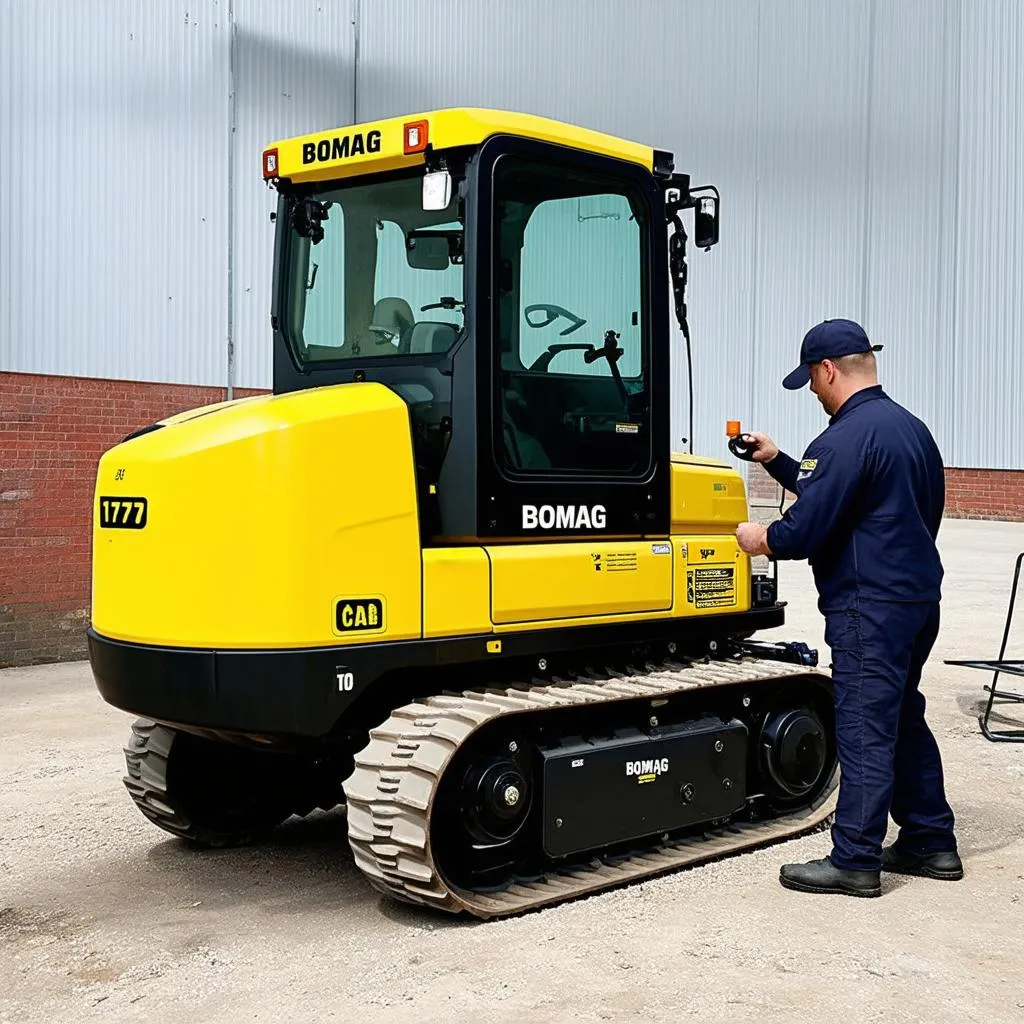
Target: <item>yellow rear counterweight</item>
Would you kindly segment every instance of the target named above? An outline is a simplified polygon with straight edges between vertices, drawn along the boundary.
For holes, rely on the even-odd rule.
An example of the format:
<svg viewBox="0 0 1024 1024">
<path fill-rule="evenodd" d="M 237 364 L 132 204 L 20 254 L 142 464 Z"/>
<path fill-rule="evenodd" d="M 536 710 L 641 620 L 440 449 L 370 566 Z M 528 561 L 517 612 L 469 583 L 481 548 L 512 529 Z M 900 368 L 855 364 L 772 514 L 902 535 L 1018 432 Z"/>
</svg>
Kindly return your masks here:
<svg viewBox="0 0 1024 1024">
<path fill-rule="evenodd" d="M 407 405 L 382 384 L 364 383 L 338 385 L 278 396 L 263 396 L 176 418 L 174 422 L 107 451 L 99 465 L 94 507 L 93 626 L 103 636 L 143 644 L 207 648 L 296 648 L 377 639 L 405 639 L 421 636 L 419 526 Z M 145 528 L 131 528 L 131 523 L 107 525 L 115 501 L 145 499 Z"/>
</svg>

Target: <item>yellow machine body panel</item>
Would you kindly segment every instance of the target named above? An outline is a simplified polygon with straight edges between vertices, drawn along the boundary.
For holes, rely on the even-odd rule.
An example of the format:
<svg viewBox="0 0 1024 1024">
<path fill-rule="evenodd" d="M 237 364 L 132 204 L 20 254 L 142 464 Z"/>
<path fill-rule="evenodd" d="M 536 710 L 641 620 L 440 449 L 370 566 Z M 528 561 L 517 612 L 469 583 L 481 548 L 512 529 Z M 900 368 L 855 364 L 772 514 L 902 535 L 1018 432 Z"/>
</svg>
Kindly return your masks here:
<svg viewBox="0 0 1024 1024">
<path fill-rule="evenodd" d="M 406 153 L 406 125 L 421 125 L 420 146 L 426 141 L 436 150 L 479 145 L 492 135 L 507 134 L 546 141 L 634 162 L 651 170 L 654 158 L 653 148 L 599 132 L 532 115 L 477 108 L 460 108 L 439 110 L 337 128 L 273 142 L 265 148 L 264 153 L 276 152 L 276 171 L 272 176 L 303 182 L 329 180 L 422 165 L 425 159 L 423 151 Z"/>
<path fill-rule="evenodd" d="M 672 606 L 672 557 L 668 544 L 599 542 L 581 543 L 558 542 L 487 548 L 491 564 L 491 617 L 496 626 L 511 623 L 533 623 L 548 620 L 666 611 Z"/>
<path fill-rule="evenodd" d="M 691 455 L 673 454 L 671 472 L 671 531 L 674 536 L 693 532 L 733 534 L 737 525 L 747 519 L 748 511 L 745 483 L 742 476 L 726 464 L 713 459 Z"/>
<path fill-rule="evenodd" d="M 480 547 L 459 548 L 428 548 L 423 551 L 423 635 L 429 638 L 487 633 L 492 630 L 489 601 L 491 579 L 489 562 L 486 551 Z"/>
<path fill-rule="evenodd" d="M 419 530 L 407 405 L 387 387 L 368 383 L 339 385 L 279 396 L 261 396 L 181 415 L 174 424 L 127 441 L 104 454 L 99 465 L 94 505 L 93 626 L 106 637 L 147 644 L 207 648 L 285 648 L 413 638 L 421 635 Z"/>
<path fill-rule="evenodd" d="M 629 573 L 630 583 L 607 583 L 608 577 L 581 580 L 578 564 L 569 569 L 570 558 L 562 550 L 576 545 L 550 544 L 546 547 L 545 566 L 537 564 L 535 574 L 528 573 L 529 555 L 517 563 L 522 574 L 504 576 L 504 604 L 491 607 L 495 633 L 502 634 L 528 628 L 532 630 L 698 616 L 749 610 L 751 597 L 750 561 L 733 538 L 710 534 L 635 545 L 579 545 L 588 552 L 603 549 L 626 556 L 632 551 L 638 552 L 637 569 Z M 462 599 L 479 607 L 489 596 L 479 591 L 465 594 Z M 498 602 L 500 570 L 496 561 L 491 601 Z M 628 595 L 617 604 L 609 598 L 620 589 Z M 510 565 L 512 550 L 501 549 L 502 561 Z M 671 546 L 671 554 L 654 554 L 652 549 Z M 606 589 L 609 600 L 600 599 Z M 561 604 L 554 601 L 561 594 Z"/>
<path fill-rule="evenodd" d="M 751 603 L 750 559 L 740 549 L 734 537 L 711 533 L 629 544 L 553 542 L 544 544 L 428 549 L 423 554 L 424 636 L 431 638 L 576 626 L 710 615 L 749 610 Z"/>
<path fill-rule="evenodd" d="M 729 467 L 715 460 L 684 456 L 672 468 L 673 509 L 684 509 L 691 532 L 675 533 L 666 540 L 651 539 L 633 542 L 552 542 L 478 547 L 426 549 L 423 554 L 424 591 L 424 636 L 437 637 L 550 628 L 709 615 L 748 610 L 751 605 L 751 564 L 734 539 L 735 526 L 748 516 L 743 478 Z"/>
</svg>

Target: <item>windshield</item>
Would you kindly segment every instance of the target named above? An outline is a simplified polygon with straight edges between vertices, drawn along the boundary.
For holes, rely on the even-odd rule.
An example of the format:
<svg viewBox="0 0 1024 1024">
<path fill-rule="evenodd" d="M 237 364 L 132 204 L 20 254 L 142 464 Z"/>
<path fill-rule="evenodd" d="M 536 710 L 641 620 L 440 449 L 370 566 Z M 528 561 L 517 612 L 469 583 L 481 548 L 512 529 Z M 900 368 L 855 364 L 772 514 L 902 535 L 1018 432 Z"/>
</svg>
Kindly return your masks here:
<svg viewBox="0 0 1024 1024">
<path fill-rule="evenodd" d="M 451 204 L 443 211 L 424 211 L 421 207 L 422 175 L 338 186 L 288 202 L 285 228 L 289 233 L 285 266 L 283 325 L 285 334 L 299 365 L 447 352 L 458 338 L 464 322 L 463 287 L 463 223 L 460 216 L 457 183 L 453 183 Z"/>
</svg>

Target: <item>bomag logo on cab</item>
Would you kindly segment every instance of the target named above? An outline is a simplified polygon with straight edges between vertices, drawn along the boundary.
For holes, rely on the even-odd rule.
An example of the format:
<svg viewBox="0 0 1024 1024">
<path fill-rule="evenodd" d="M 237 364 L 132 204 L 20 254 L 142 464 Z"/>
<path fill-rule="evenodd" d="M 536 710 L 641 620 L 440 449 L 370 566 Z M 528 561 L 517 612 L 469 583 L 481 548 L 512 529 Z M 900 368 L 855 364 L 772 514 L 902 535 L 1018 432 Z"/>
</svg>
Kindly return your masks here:
<svg viewBox="0 0 1024 1024">
<path fill-rule="evenodd" d="M 304 144 L 302 148 L 303 164 L 345 159 L 351 156 L 380 152 L 381 144 L 381 133 L 377 130 L 371 130 L 365 134 L 361 133 L 343 136 L 335 136 L 330 139 L 323 139 L 316 143 L 310 142 Z"/>
<path fill-rule="evenodd" d="M 335 608 L 335 627 L 337 632 L 341 633 L 361 631 L 381 631 L 384 627 L 383 601 L 375 598 L 337 600 Z"/>
<path fill-rule="evenodd" d="M 606 525 L 606 508 L 602 505 L 587 506 L 565 505 L 554 506 L 550 505 L 522 505 L 522 529 L 535 529 L 539 527 L 543 529 L 604 529 Z"/>
<path fill-rule="evenodd" d="M 627 761 L 625 765 L 626 776 L 636 776 L 640 784 L 654 781 L 657 776 L 669 772 L 669 758 L 664 757 L 659 759 Z"/>
</svg>

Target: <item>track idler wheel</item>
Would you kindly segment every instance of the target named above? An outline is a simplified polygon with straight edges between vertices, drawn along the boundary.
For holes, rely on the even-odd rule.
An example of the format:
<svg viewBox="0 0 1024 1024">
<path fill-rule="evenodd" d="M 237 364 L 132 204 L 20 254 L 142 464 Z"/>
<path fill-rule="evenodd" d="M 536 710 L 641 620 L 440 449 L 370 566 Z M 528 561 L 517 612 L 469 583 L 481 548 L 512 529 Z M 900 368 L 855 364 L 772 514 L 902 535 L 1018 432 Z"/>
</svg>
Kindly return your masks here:
<svg viewBox="0 0 1024 1024">
<path fill-rule="evenodd" d="M 784 800 L 798 800 L 806 796 L 821 782 L 829 752 L 825 726 L 815 711 L 805 708 L 793 708 L 769 714 L 762 729 L 759 745 L 762 771 L 774 797 Z"/>
</svg>

